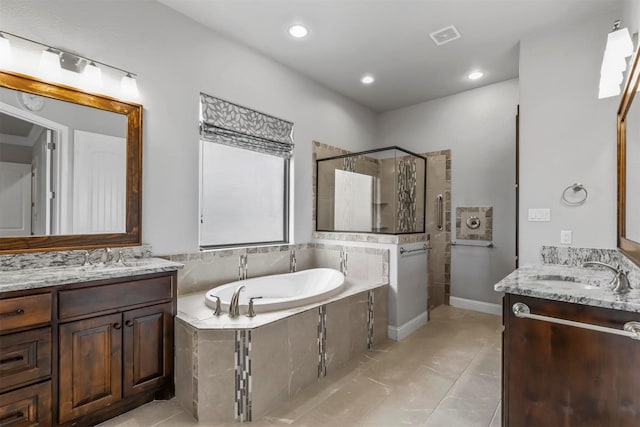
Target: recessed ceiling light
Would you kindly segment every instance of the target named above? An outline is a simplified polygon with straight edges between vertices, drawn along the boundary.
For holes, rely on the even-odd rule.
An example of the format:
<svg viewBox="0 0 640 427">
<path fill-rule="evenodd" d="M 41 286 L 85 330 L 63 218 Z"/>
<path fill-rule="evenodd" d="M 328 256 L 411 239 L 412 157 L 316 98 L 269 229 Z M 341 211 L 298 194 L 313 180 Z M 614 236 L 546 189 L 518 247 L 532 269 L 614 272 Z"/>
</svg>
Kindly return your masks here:
<svg viewBox="0 0 640 427">
<path fill-rule="evenodd" d="M 479 79 L 484 76 L 484 73 L 481 71 L 474 71 L 470 73 L 469 73 L 467 77 L 467 78 L 471 80 L 475 80 Z"/>
<path fill-rule="evenodd" d="M 367 85 L 372 84 L 375 80 L 374 76 L 370 75 L 371 74 L 365 74 L 361 79 L 361 83 Z"/>
<path fill-rule="evenodd" d="M 290 35 L 296 38 L 303 38 L 307 36 L 309 31 L 308 30 L 305 26 L 299 24 L 295 24 L 295 25 L 290 26 L 288 31 Z"/>
</svg>

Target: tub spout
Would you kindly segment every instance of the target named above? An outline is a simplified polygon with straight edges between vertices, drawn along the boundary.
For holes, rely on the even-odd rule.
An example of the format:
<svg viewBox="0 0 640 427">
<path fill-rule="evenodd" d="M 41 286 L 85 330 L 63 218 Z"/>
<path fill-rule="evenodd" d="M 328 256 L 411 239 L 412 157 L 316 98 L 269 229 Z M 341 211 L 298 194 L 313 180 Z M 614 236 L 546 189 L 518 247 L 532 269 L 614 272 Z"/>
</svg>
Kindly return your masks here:
<svg viewBox="0 0 640 427">
<path fill-rule="evenodd" d="M 230 302 L 229 311 L 229 316 L 233 318 L 239 316 L 239 297 L 240 293 L 245 287 L 245 285 L 242 285 L 237 288 L 232 297 Z"/>
</svg>

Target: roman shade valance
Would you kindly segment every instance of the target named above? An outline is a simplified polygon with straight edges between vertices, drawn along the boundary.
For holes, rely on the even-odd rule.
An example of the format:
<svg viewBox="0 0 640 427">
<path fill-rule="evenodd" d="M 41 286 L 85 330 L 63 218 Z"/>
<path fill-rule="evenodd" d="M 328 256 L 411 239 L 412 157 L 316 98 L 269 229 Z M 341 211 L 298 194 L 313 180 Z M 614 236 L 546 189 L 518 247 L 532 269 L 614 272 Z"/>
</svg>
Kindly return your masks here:
<svg viewBox="0 0 640 427">
<path fill-rule="evenodd" d="M 202 139 L 213 142 L 277 156 L 288 159 L 292 157 L 294 145 L 292 135 L 293 123 L 202 93 L 200 93 L 200 131 Z"/>
</svg>

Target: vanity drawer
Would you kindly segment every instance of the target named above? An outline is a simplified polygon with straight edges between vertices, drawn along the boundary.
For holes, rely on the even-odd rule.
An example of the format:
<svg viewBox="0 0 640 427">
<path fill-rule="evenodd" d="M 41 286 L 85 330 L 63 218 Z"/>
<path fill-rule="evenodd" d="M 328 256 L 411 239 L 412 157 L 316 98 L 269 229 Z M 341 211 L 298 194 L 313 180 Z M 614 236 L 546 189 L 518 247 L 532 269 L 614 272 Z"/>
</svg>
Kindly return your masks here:
<svg viewBox="0 0 640 427">
<path fill-rule="evenodd" d="M 29 296 L 9 298 L 0 300 L 0 333 L 15 329 L 47 323 L 51 322 L 51 304 L 52 298 L 50 293 L 38 294 Z"/>
<path fill-rule="evenodd" d="M 155 278 L 138 280 L 108 285 L 60 291 L 58 295 L 59 305 L 59 319 L 65 319 L 112 310 L 128 306 L 133 306 L 172 298 L 172 276 L 164 276 Z"/>
<path fill-rule="evenodd" d="M 38 329 L 9 335 L 0 336 L 0 392 L 17 385 L 43 378 L 51 374 L 51 327 Z"/>
<path fill-rule="evenodd" d="M 13 427 L 52 426 L 52 421 L 51 412 L 52 408 L 51 389 L 51 380 L 47 382 L 26 387 L 7 393 L 0 395 L 0 426 Z"/>
</svg>

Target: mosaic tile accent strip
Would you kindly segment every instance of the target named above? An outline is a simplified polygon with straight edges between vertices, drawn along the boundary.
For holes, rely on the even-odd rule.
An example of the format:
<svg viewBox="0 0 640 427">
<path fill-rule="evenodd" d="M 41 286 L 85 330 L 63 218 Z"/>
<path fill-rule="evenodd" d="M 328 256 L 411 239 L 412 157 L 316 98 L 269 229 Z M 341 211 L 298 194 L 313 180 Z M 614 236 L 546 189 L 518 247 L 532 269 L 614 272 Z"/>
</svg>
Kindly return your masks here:
<svg viewBox="0 0 640 427">
<path fill-rule="evenodd" d="M 290 252 L 290 265 L 289 272 L 291 273 L 296 272 L 297 266 L 296 253 L 295 249 L 292 249 Z"/>
<path fill-rule="evenodd" d="M 318 337 L 318 378 L 324 378 L 327 374 L 326 351 L 326 324 L 327 320 L 326 315 L 326 305 L 321 305 L 323 306 L 318 307 L 318 331 L 317 329 Z"/>
<path fill-rule="evenodd" d="M 239 280 L 246 280 L 248 276 L 248 272 L 247 255 L 242 253 L 239 257 Z"/>
<path fill-rule="evenodd" d="M 456 207 L 456 239 L 471 240 L 475 240 L 492 241 L 493 216 L 493 207 Z"/>
<path fill-rule="evenodd" d="M 201 93 L 200 98 L 201 121 L 200 126 L 201 137 L 208 141 L 278 156 L 291 159 L 293 152 L 292 123 L 225 100 Z"/>
<path fill-rule="evenodd" d="M 356 165 L 357 157 L 348 157 L 343 159 L 343 170 L 345 171 L 352 172 L 356 172 Z"/>
<path fill-rule="evenodd" d="M 368 298 L 367 321 L 367 349 L 373 349 L 374 325 L 374 305 L 375 301 L 374 290 L 370 290 L 368 293 Z"/>
<path fill-rule="evenodd" d="M 397 177 L 398 187 L 398 200 L 397 211 L 398 231 L 401 233 L 412 232 L 416 230 L 416 199 L 417 177 L 417 166 L 414 158 L 400 160 L 398 163 L 398 173 Z"/>
<path fill-rule="evenodd" d="M 243 422 L 252 421 L 251 408 L 251 361 L 250 357 L 251 353 L 251 330 L 237 330 L 235 344 L 235 418 Z"/>
<path fill-rule="evenodd" d="M 348 255 L 344 250 L 340 250 L 340 272 L 344 274 L 345 278 L 348 274 Z"/>
</svg>

